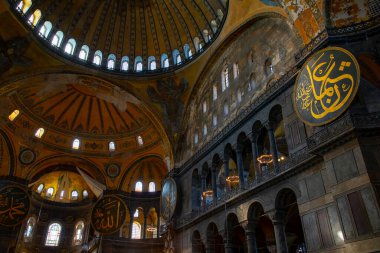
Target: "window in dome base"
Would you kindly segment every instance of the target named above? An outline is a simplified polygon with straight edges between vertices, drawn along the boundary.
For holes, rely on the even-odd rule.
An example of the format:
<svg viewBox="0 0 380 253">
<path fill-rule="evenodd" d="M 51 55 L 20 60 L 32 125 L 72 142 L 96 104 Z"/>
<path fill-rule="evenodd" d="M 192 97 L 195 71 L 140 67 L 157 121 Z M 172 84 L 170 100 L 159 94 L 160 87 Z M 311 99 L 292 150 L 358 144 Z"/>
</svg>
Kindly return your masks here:
<svg viewBox="0 0 380 253">
<path fill-rule="evenodd" d="M 143 186 L 141 181 L 137 181 L 139 182 L 136 182 L 135 189 L 136 192 L 142 192 L 142 190 Z"/>
<path fill-rule="evenodd" d="M 72 39 L 69 39 L 66 45 L 64 50 L 65 52 L 66 53 L 70 55 L 73 55 L 76 45 L 76 41 L 75 40 L 71 38 Z"/>
<path fill-rule="evenodd" d="M 8 118 L 10 121 L 14 121 L 17 116 L 19 115 L 20 111 L 16 109 L 16 110 L 13 111 L 8 117 Z"/>
<path fill-rule="evenodd" d="M 78 150 L 80 146 L 80 142 L 79 139 L 75 139 L 73 142 L 72 147 L 73 149 Z"/>
<path fill-rule="evenodd" d="M 40 184 L 37 189 L 36 192 L 40 194 L 44 188 L 44 184 Z"/>
<path fill-rule="evenodd" d="M 141 136 L 138 136 L 137 138 L 137 142 L 139 146 L 143 146 L 144 144 L 143 140 Z"/>
<path fill-rule="evenodd" d="M 149 192 L 155 192 L 155 183 L 154 182 L 150 182 L 149 185 Z"/>
<path fill-rule="evenodd" d="M 111 141 L 110 143 L 109 141 L 109 151 L 111 152 L 115 151 L 116 146 L 115 148 L 115 142 Z"/>
<path fill-rule="evenodd" d="M 102 52 L 99 50 L 97 50 L 94 55 L 93 62 L 94 64 L 100 66 L 102 61 Z"/>
<path fill-rule="evenodd" d="M 43 138 L 42 137 L 45 131 L 44 128 L 39 128 L 35 133 L 35 137 L 39 138 Z"/>
<path fill-rule="evenodd" d="M 83 45 L 80 51 L 78 56 L 79 58 L 79 59 L 83 60 L 87 60 L 89 52 L 89 47 L 87 45 Z"/>
<path fill-rule="evenodd" d="M 62 31 L 57 31 L 57 32 L 53 37 L 51 43 L 51 45 L 56 47 L 60 47 L 61 43 L 62 43 L 63 37 L 64 36 Z"/>
<path fill-rule="evenodd" d="M 50 187 L 51 188 L 48 188 L 46 192 L 46 196 L 47 198 L 51 198 L 54 192 L 54 188 Z"/>
<path fill-rule="evenodd" d="M 78 196 L 79 196 L 78 192 L 75 190 L 74 189 L 71 193 L 71 200 L 78 200 Z"/>
</svg>

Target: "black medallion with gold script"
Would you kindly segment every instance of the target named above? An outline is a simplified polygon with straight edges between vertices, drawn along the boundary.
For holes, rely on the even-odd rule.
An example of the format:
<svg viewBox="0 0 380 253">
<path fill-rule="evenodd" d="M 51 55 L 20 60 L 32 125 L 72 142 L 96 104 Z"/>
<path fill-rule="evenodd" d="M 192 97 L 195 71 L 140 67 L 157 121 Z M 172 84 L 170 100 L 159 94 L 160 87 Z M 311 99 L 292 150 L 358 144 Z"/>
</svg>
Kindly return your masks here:
<svg viewBox="0 0 380 253">
<path fill-rule="evenodd" d="M 18 186 L 8 186 L 0 189 L 0 226 L 16 226 L 21 223 L 28 213 L 30 206 L 30 200 L 28 195 L 26 191 Z"/>
<path fill-rule="evenodd" d="M 336 47 L 328 47 L 314 54 L 303 66 L 297 78 L 293 96 L 294 107 L 298 115 L 307 125 L 318 126 L 331 122 L 343 113 L 348 107 L 354 98 L 358 89 L 360 77 L 360 71 L 359 66 L 354 56 L 345 49 Z"/>
<path fill-rule="evenodd" d="M 93 228 L 101 234 L 110 234 L 115 232 L 119 230 L 124 223 L 127 215 L 127 210 L 126 206 L 122 200 L 115 196 L 105 196 L 99 200 L 97 202 L 94 207 L 92 211 L 91 218 L 91 223 Z"/>
</svg>

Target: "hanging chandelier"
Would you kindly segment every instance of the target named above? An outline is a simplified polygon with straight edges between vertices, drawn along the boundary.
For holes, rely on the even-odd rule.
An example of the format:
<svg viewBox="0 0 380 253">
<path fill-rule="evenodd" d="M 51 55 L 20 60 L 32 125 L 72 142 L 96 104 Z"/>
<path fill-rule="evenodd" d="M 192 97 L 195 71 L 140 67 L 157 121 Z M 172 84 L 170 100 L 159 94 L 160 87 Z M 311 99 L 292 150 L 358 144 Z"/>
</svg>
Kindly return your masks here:
<svg viewBox="0 0 380 253">
<path fill-rule="evenodd" d="M 147 226 L 147 231 L 149 232 L 153 232 L 157 231 L 157 229 L 154 225 L 153 222 L 152 224 Z"/>
<path fill-rule="evenodd" d="M 271 154 L 265 154 L 261 155 L 261 156 L 257 158 L 257 161 L 261 164 L 268 164 L 273 162 L 273 158 Z"/>
</svg>

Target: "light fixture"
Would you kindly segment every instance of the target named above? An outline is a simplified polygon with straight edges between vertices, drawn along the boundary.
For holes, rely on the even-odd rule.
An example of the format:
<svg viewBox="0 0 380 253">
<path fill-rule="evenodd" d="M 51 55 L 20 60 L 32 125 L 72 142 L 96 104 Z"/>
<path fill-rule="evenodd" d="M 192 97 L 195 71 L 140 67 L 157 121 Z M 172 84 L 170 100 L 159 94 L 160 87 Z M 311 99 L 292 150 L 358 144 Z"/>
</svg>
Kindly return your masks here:
<svg viewBox="0 0 380 253">
<path fill-rule="evenodd" d="M 153 232 L 157 231 L 157 229 L 154 225 L 153 222 L 152 224 L 147 226 L 147 231 L 149 232 Z"/>
<path fill-rule="evenodd" d="M 273 158 L 271 154 L 265 154 L 261 155 L 261 156 L 257 158 L 257 161 L 261 164 L 268 164 L 273 162 Z"/>
</svg>

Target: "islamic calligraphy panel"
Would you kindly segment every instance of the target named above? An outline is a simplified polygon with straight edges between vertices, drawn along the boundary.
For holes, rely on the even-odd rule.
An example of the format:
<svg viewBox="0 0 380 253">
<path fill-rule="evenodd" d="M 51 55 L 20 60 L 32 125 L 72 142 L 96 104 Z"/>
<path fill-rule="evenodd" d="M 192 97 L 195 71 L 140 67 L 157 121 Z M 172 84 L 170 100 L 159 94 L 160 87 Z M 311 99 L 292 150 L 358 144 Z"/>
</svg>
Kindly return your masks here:
<svg viewBox="0 0 380 253">
<path fill-rule="evenodd" d="M 115 196 L 105 196 L 98 201 L 95 205 L 92 211 L 91 221 L 93 228 L 101 234 L 110 234 L 115 232 L 119 230 L 124 223 L 127 213 L 127 208 L 123 201 L 119 198 Z"/>
<path fill-rule="evenodd" d="M 21 223 L 28 213 L 30 205 L 29 197 L 26 191 L 21 188 L 17 186 L 8 186 L 0 189 L 0 225 L 5 226 L 15 226 Z"/>
<path fill-rule="evenodd" d="M 297 78 L 293 96 L 295 109 L 298 115 L 307 125 L 318 126 L 331 122 L 343 113 L 348 107 L 354 98 L 358 89 L 360 77 L 360 73 L 359 66 L 354 56 L 345 49 L 336 47 L 329 47 L 314 54 L 303 66 Z"/>
<path fill-rule="evenodd" d="M 161 214 L 164 219 L 164 220 L 169 221 L 173 215 L 174 213 L 177 201 L 177 187 L 175 182 L 173 178 L 169 178 L 165 180 L 162 190 L 161 197 Z"/>
</svg>

